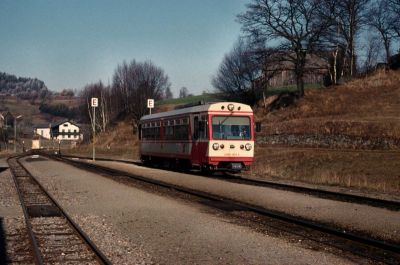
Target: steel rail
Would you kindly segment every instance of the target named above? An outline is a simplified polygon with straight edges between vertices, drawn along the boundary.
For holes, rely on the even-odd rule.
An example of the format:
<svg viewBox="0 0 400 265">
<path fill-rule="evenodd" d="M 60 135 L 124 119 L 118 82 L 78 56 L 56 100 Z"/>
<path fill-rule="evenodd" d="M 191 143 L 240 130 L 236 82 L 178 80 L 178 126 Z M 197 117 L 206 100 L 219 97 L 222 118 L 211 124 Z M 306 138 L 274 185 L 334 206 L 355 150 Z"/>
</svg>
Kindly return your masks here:
<svg viewBox="0 0 400 265">
<path fill-rule="evenodd" d="M 7 163 L 9 164 L 13 179 L 22 208 L 26 226 L 28 234 L 28 237 L 31 244 L 31 250 L 34 260 L 35 264 L 39 265 L 40 264 L 44 264 L 42 257 L 39 250 L 38 243 L 34 235 L 32 227 L 30 221 L 29 222 L 30 217 L 29 217 L 27 209 L 23 199 L 22 192 L 18 184 L 16 177 L 15 171 L 15 167 L 11 166 L 10 162 L 8 162 L 12 159 L 18 159 L 15 157 L 11 157 L 7 159 Z"/>
<path fill-rule="evenodd" d="M 26 168 L 25 166 L 20 163 L 19 158 L 14 157 L 15 161 L 35 183 L 48 198 L 58 209 L 62 217 L 66 220 L 68 225 L 91 251 L 95 256 L 97 261 L 101 264 L 107 265 L 112 264 L 108 259 L 97 247 L 90 239 L 87 235 L 72 219 L 65 211 L 61 206 L 37 180 Z M 32 230 L 32 227 L 29 221 L 31 217 L 29 215 L 22 196 L 22 192 L 20 189 L 16 179 L 15 168 L 12 167 L 10 163 L 9 164 L 11 169 L 13 173 L 14 179 L 15 184 L 16 184 L 21 203 L 23 205 L 25 220 L 29 229 L 30 237 L 33 243 L 32 245 L 38 258 L 37 264 L 44 264 L 43 260 L 41 256 L 40 248 L 38 247 L 38 243 L 36 239 Z"/>
<path fill-rule="evenodd" d="M 316 188 L 307 187 L 276 182 L 253 179 L 237 176 L 231 176 L 231 179 L 225 180 L 237 183 L 242 184 L 257 186 L 269 187 L 277 189 L 291 191 L 295 192 L 308 194 L 317 197 L 330 199 L 340 201 L 349 202 L 383 208 L 396 211 L 400 210 L 400 201 L 396 201 L 353 194 L 339 192 Z"/>
</svg>

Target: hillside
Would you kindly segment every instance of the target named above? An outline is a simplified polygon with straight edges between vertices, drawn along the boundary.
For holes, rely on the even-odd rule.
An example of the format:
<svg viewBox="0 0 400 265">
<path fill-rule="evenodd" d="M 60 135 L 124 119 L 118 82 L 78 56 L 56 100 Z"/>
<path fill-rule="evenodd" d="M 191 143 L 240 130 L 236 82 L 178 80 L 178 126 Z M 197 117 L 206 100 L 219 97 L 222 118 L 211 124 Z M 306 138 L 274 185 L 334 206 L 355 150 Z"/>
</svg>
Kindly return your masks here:
<svg viewBox="0 0 400 265">
<path fill-rule="evenodd" d="M 358 79 L 343 85 L 322 90 L 306 90 L 306 96 L 289 107 L 267 113 L 261 108 L 255 110 L 257 119 L 262 121 L 263 130 L 258 136 L 258 144 L 256 150 L 256 161 L 252 169 L 254 174 L 264 177 L 306 182 L 310 183 L 335 185 L 394 193 L 400 196 L 400 85 L 400 72 L 380 72 L 366 78 Z"/>
<path fill-rule="evenodd" d="M 343 141 L 342 145 L 335 143 L 338 148 L 389 149 L 400 149 L 400 118 L 399 114 L 400 108 L 400 72 L 381 72 L 366 78 L 358 79 L 341 86 L 320 90 L 307 90 L 304 98 L 287 108 L 267 113 L 260 109 L 256 110 L 256 116 L 263 124 L 263 133 L 259 136 L 273 136 L 276 143 L 284 141 L 278 135 L 292 135 L 292 143 L 304 146 L 319 146 L 324 145 L 324 141 L 331 142 Z"/>
<path fill-rule="evenodd" d="M 67 117 L 57 116 L 48 113 L 40 112 L 41 100 L 27 100 L 21 99 L 17 97 L 11 96 L 5 96 L 0 98 L 0 111 L 10 111 L 14 116 L 22 115 L 22 118 L 19 123 L 19 130 L 29 137 L 33 133 L 33 129 L 35 126 L 47 124 L 61 120 L 65 119 Z M 73 107 L 77 106 L 78 102 L 78 98 L 74 98 L 70 99 L 49 99 L 45 102 L 53 106 L 57 106 L 58 104 L 62 104 L 66 106 Z"/>
<path fill-rule="evenodd" d="M 13 95 L 18 97 L 22 99 L 29 99 L 44 98 L 50 94 L 50 93 L 46 86 L 44 82 L 36 78 L 18 77 L 14 75 L 9 74 L 0 72 L 0 93 L 4 95 Z"/>
</svg>

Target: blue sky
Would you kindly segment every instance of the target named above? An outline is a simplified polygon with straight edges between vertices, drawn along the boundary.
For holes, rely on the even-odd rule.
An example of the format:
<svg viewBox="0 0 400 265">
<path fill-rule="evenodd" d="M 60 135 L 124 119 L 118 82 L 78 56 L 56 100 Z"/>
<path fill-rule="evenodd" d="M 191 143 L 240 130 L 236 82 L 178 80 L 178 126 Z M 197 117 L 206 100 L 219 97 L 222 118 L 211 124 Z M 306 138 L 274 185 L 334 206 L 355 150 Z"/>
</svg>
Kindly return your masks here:
<svg viewBox="0 0 400 265">
<path fill-rule="evenodd" d="M 85 84 L 101 80 L 106 84 L 111 81 L 114 70 L 118 64 L 135 59 L 139 61 L 150 60 L 155 64 L 163 68 L 170 79 L 172 90 L 175 96 L 183 85 L 192 93 L 199 94 L 204 90 L 213 90 L 210 79 L 215 73 L 225 53 L 229 52 L 240 33 L 240 24 L 235 21 L 237 14 L 245 10 L 246 0 L 164 0 L 100 1 L 79 0 L 59 1 L 25 0 L 0 0 L 0 71 L 26 77 L 36 77 L 44 81 L 49 89 L 58 91 L 64 88 L 82 88 Z"/>
</svg>

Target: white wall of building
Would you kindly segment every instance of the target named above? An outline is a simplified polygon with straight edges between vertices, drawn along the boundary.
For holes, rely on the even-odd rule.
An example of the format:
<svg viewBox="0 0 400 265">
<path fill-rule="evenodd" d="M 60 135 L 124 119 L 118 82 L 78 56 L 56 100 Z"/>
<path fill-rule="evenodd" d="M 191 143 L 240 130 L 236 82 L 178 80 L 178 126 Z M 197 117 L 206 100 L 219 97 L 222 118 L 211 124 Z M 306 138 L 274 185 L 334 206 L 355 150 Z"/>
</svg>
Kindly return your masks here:
<svg viewBox="0 0 400 265">
<path fill-rule="evenodd" d="M 72 140 L 76 141 L 80 139 L 80 131 L 79 127 L 69 122 L 65 122 L 65 123 L 60 124 L 58 129 L 60 135 L 58 135 L 57 139 L 62 140 Z M 66 133 L 65 134 L 65 135 L 62 134 Z"/>
<path fill-rule="evenodd" d="M 51 138 L 50 132 L 50 128 L 36 128 L 35 131 L 36 134 L 40 135 L 44 138 L 49 139 Z"/>
</svg>

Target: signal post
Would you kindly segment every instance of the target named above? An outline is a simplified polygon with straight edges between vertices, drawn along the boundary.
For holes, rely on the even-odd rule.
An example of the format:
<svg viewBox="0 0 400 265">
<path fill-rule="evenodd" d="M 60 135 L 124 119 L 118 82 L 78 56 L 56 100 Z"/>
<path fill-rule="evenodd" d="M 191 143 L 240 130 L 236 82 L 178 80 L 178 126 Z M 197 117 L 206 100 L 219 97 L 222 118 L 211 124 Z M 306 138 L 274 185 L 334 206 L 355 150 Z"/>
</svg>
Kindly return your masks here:
<svg viewBox="0 0 400 265">
<path fill-rule="evenodd" d="M 95 144 L 96 140 L 95 133 L 95 108 L 98 107 L 98 98 L 93 98 L 95 97 L 91 98 L 91 104 L 93 116 L 92 128 L 93 132 L 93 150 L 92 154 L 93 154 L 92 160 L 95 161 Z"/>
</svg>

